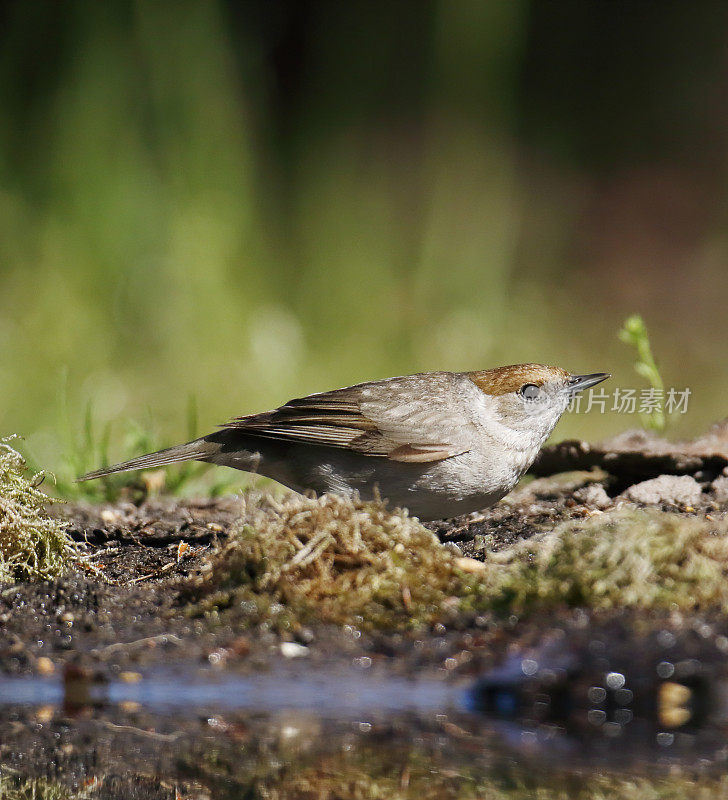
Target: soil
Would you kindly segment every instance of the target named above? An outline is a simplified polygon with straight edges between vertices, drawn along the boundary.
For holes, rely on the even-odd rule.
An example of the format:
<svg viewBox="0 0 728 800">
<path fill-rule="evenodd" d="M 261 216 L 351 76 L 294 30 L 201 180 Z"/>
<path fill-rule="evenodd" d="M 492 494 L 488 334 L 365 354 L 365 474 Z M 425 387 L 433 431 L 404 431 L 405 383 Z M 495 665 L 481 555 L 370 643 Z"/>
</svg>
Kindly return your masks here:
<svg viewBox="0 0 728 800">
<path fill-rule="evenodd" d="M 51 511 L 66 520 L 69 533 L 92 554 L 91 563 L 51 582 L 17 584 L 0 592 L 0 674 L 27 674 L 42 671 L 60 670 L 68 663 L 117 671 L 175 663 L 208 665 L 223 655 L 227 668 L 254 670 L 281 658 L 281 637 L 264 629 L 244 630 L 234 613 L 227 615 L 225 623 L 214 617 L 192 617 L 179 592 L 188 578 L 198 571 L 211 548 L 223 541 L 239 510 L 239 500 L 233 497 L 215 500 L 151 499 L 138 506 L 129 504 L 91 506 L 83 504 L 58 505 Z M 472 673 L 496 661 L 501 648 L 493 646 L 493 640 L 528 638 L 529 623 L 514 623 L 510 634 L 489 618 L 463 618 L 446 628 L 441 625 L 412 635 L 355 633 L 330 626 L 300 629 L 289 637 L 306 647 L 307 661 L 348 662 L 357 656 L 374 655 L 378 663 L 388 662 L 389 669 L 408 673 L 442 669 L 445 662 L 473 642 L 477 645 L 465 671 Z M 609 486 L 610 480 L 600 473 L 573 473 L 531 482 L 494 507 L 479 514 L 429 525 L 446 544 L 464 555 L 479 558 L 486 545 L 492 550 L 562 522 L 599 513 L 599 509 L 576 498 L 589 486 Z M 681 509 L 667 502 L 660 507 L 687 515 L 721 514 L 722 506 L 705 493 L 700 508 Z M 542 630 L 543 619 L 535 627 Z"/>
<path fill-rule="evenodd" d="M 598 613 L 566 609 L 526 620 L 467 617 L 410 633 L 370 633 L 324 625 L 298 629 L 286 638 L 262 627 L 246 630 L 235 615 L 193 617 L 179 592 L 216 545 L 224 540 L 239 511 L 238 498 L 193 501 L 158 498 L 141 503 L 93 506 L 75 503 L 55 506 L 51 513 L 65 520 L 69 534 L 91 554 L 90 562 L 53 581 L 0 588 L 0 676 L 31 676 L 60 680 L 65 687 L 65 710 L 38 722 L 38 710 L 7 703 L 0 690 L 0 710 L 9 725 L 0 739 L 0 775 L 24 762 L 23 775 L 47 775 L 47 764 L 54 763 L 53 776 L 68 775 L 75 786 L 100 770 L 88 766 L 83 742 L 98 738 L 99 725 L 123 751 L 130 744 L 123 734 L 130 718 L 117 707 L 102 712 L 88 699 L 90 686 L 142 679 L 161 670 L 192 683 L 197 675 L 278 675 L 283 682 L 320 671 L 336 675 L 357 666 L 374 675 L 429 679 L 477 688 L 479 712 L 494 713 L 492 698 L 504 688 L 518 699 L 520 719 L 537 719 L 544 694 L 560 698 L 558 725 L 569 733 L 570 759 L 588 738 L 581 726 L 588 711 L 562 698 L 614 671 L 633 683 L 649 684 L 643 695 L 654 699 L 659 693 L 654 672 L 661 663 L 691 665 L 690 682 L 710 687 L 720 682 L 728 643 L 728 624 L 723 617 L 688 617 L 668 611 L 648 614 L 617 610 Z M 626 500 L 635 482 L 655 506 L 686 516 L 722 516 L 728 507 L 721 471 L 725 468 L 715 447 L 702 453 L 691 444 L 690 460 L 681 460 L 675 449 L 658 457 L 650 444 L 640 468 L 633 450 L 627 461 L 602 457 L 614 450 L 604 446 L 589 470 L 533 479 L 496 506 L 479 514 L 429 525 L 448 546 L 477 560 L 487 548 L 498 548 L 568 520 L 588 517 Z M 103 796 L 175 797 L 141 768 L 125 776 L 109 753 Z M 181 719 L 145 719 L 143 709 L 135 712 L 132 750 L 145 758 L 138 731 L 148 731 L 151 737 L 188 737 L 199 746 L 200 722 L 198 711 Z M 454 717 L 384 722 L 379 729 L 386 742 L 401 736 L 402 726 L 425 742 L 467 725 Z M 249 721 L 236 723 L 232 717 L 223 720 L 226 746 L 241 736 L 259 748 L 266 737 Z M 664 458 L 671 458 L 668 476 L 690 475 L 697 487 L 688 506 L 670 480 L 646 487 L 645 481 L 663 477 Z M 508 667 L 513 653 L 532 653 L 540 671 L 528 682 L 519 667 Z M 540 472 L 549 457 L 568 467 L 570 452 L 582 467 L 585 447 L 553 449 L 541 458 Z M 174 747 L 163 756 L 176 763 L 174 784 L 194 797 L 199 783 L 187 781 Z M 642 709 L 650 744 L 661 729 L 659 702 Z M 690 745 L 704 762 L 718 759 L 710 734 L 697 748 L 695 736 Z M 569 677 L 565 685 L 554 690 L 553 673 Z M 96 708 L 93 722 L 86 721 L 85 705 Z M 215 716 L 204 715 L 206 737 Z M 74 723 L 63 722 L 73 708 Z"/>
</svg>

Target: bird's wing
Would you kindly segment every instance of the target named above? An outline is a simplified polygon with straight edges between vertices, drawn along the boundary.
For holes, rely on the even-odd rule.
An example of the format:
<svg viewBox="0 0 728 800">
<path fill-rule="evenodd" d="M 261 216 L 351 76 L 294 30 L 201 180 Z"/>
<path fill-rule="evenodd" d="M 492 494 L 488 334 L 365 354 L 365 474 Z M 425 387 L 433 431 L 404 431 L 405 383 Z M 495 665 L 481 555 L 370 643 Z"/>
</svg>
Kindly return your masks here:
<svg viewBox="0 0 728 800">
<path fill-rule="evenodd" d="M 452 378 L 450 372 L 402 377 L 363 384 L 293 400 L 273 411 L 236 418 L 224 426 L 255 436 L 350 450 L 370 456 L 411 463 L 441 461 L 469 450 L 474 430 L 458 415 L 453 413 Z"/>
</svg>

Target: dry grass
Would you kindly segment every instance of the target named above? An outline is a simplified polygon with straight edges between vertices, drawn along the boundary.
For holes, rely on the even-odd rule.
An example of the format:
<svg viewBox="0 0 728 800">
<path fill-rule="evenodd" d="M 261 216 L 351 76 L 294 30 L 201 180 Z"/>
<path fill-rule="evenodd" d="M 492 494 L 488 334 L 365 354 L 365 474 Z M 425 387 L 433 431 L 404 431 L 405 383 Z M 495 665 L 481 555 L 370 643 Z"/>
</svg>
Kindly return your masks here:
<svg viewBox="0 0 728 800">
<path fill-rule="evenodd" d="M 63 523 L 48 516 L 44 508 L 49 499 L 38 487 L 43 474 L 28 476 L 24 459 L 9 443 L 10 439 L 0 439 L 0 582 L 45 579 L 58 575 L 65 567 L 73 551 L 73 543 L 66 535 Z"/>
<path fill-rule="evenodd" d="M 260 615 L 285 610 L 300 619 L 314 616 L 325 621 L 387 628 L 412 626 L 446 617 L 448 606 L 458 608 L 465 589 L 462 575 L 456 568 L 454 559 L 433 534 L 399 510 L 390 511 L 380 502 L 353 501 L 333 494 L 314 499 L 291 494 L 279 501 L 269 498 L 249 499 L 240 522 L 231 533 L 229 541 L 209 562 L 196 589 L 206 596 L 203 608 L 223 608 L 246 603 Z"/>
<path fill-rule="evenodd" d="M 483 602 L 512 611 L 522 611 L 566 604 L 597 609 L 618 608 L 678 608 L 682 610 L 717 608 L 728 612 L 728 522 L 707 520 L 678 514 L 653 511 L 617 510 L 580 522 L 567 522 L 549 532 L 538 534 L 509 548 L 487 556 L 487 569 L 481 576 L 478 594 Z"/>
</svg>

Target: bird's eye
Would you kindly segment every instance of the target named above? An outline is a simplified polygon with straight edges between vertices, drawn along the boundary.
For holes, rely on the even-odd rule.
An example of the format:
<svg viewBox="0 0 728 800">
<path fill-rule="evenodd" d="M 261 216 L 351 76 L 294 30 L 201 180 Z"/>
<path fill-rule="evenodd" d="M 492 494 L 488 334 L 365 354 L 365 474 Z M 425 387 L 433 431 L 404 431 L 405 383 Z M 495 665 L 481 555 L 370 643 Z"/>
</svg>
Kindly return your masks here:
<svg viewBox="0 0 728 800">
<path fill-rule="evenodd" d="M 519 392 L 523 398 L 530 401 L 535 400 L 538 396 L 540 392 L 540 388 L 533 384 L 525 384 L 519 391 Z"/>
</svg>

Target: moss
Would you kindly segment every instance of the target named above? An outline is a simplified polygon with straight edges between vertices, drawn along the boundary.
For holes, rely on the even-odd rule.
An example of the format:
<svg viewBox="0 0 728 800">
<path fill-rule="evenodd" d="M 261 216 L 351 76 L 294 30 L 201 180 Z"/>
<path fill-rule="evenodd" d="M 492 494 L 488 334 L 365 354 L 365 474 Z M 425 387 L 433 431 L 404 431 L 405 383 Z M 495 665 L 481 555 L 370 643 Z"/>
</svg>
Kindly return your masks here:
<svg viewBox="0 0 728 800">
<path fill-rule="evenodd" d="M 364 628 L 401 629 L 476 613 L 527 614 L 567 606 L 595 609 L 630 608 L 728 611 L 728 523 L 648 510 L 616 510 L 584 520 L 570 521 L 498 551 L 486 551 L 482 571 L 466 575 L 458 567 L 459 562 L 432 534 L 400 510 L 390 512 L 380 503 L 365 503 L 328 495 L 317 500 L 291 495 L 279 503 L 270 498 L 251 501 L 226 545 L 213 556 L 193 588 L 194 612 L 217 612 L 233 607 L 241 609 L 250 623 L 268 623 L 281 630 L 311 621 L 350 623 Z"/>
<path fill-rule="evenodd" d="M 431 532 L 399 510 L 390 511 L 380 502 L 353 501 L 333 494 L 314 499 L 292 494 L 279 501 L 269 497 L 249 500 L 242 518 L 232 531 L 228 543 L 212 557 L 194 590 L 204 598 L 198 608 L 209 610 L 242 605 L 256 619 L 275 616 L 278 627 L 315 617 L 324 621 L 382 628 L 409 627 L 443 618 L 449 606 L 460 607 L 457 597 L 464 594 L 464 577 L 458 570 L 452 555 Z"/>
<path fill-rule="evenodd" d="M 79 795 L 61 784 L 43 779 L 27 778 L 12 774 L 5 775 L 0 772 L 0 797 L 4 800 L 71 800 Z"/>
<path fill-rule="evenodd" d="M 63 570 L 74 551 L 74 545 L 65 532 L 63 523 L 50 517 L 45 511 L 45 505 L 51 499 L 38 488 L 43 473 L 29 476 L 24 459 L 9 443 L 10 439 L 0 439 L 0 582 L 11 582 L 21 580 L 47 579 L 59 574 Z"/>
<path fill-rule="evenodd" d="M 496 553 L 487 553 L 486 569 L 480 577 L 478 592 L 480 599 L 493 607 L 514 611 L 534 610 L 566 604 L 596 609 L 621 608 L 677 608 L 683 610 L 717 608 L 728 611 L 728 524 L 726 520 L 715 521 L 656 511 L 615 510 L 580 522 L 568 522 Z"/>
<path fill-rule="evenodd" d="M 642 775 L 608 769 L 571 769 L 568 764 L 558 760 L 547 765 L 507 757 L 504 753 L 490 749 L 487 741 L 476 737 L 469 740 L 470 748 L 461 743 L 454 753 L 447 745 L 440 753 L 419 744 L 406 745 L 386 738 L 379 742 L 355 740 L 334 735 L 321 736 L 320 730 L 314 735 L 327 743 L 323 752 L 307 740 L 300 740 L 296 752 L 290 749 L 291 741 L 261 747 L 253 756 L 254 743 L 246 751 L 246 758 L 241 760 L 240 751 L 209 749 L 192 760 L 186 753 L 182 758 L 183 774 L 209 789 L 214 798 L 252 797 L 270 800 L 438 800 L 605 800 L 679 800 L 686 797 L 704 800 L 726 796 L 728 777 L 692 774 L 675 766 L 669 775 Z M 304 752 L 308 743 L 314 749 Z"/>
<path fill-rule="evenodd" d="M 605 774 L 592 775 L 585 779 L 554 778 L 537 782 L 522 775 L 508 776 L 507 781 L 497 774 L 484 778 L 459 776 L 456 771 L 446 769 L 434 776 L 432 769 L 406 773 L 404 768 L 393 774 L 379 774 L 366 765 L 342 770 L 340 764 L 323 764 L 319 768 L 290 772 L 275 784 L 266 787 L 264 796 L 273 800 L 292 800 L 296 798 L 335 798 L 341 800 L 451 800 L 593 800 L 681 800 L 686 797 L 704 800 L 722 796 L 728 785 L 727 779 L 656 778 L 628 777 Z M 407 774 L 407 781 L 403 783 L 403 774 Z"/>
</svg>

